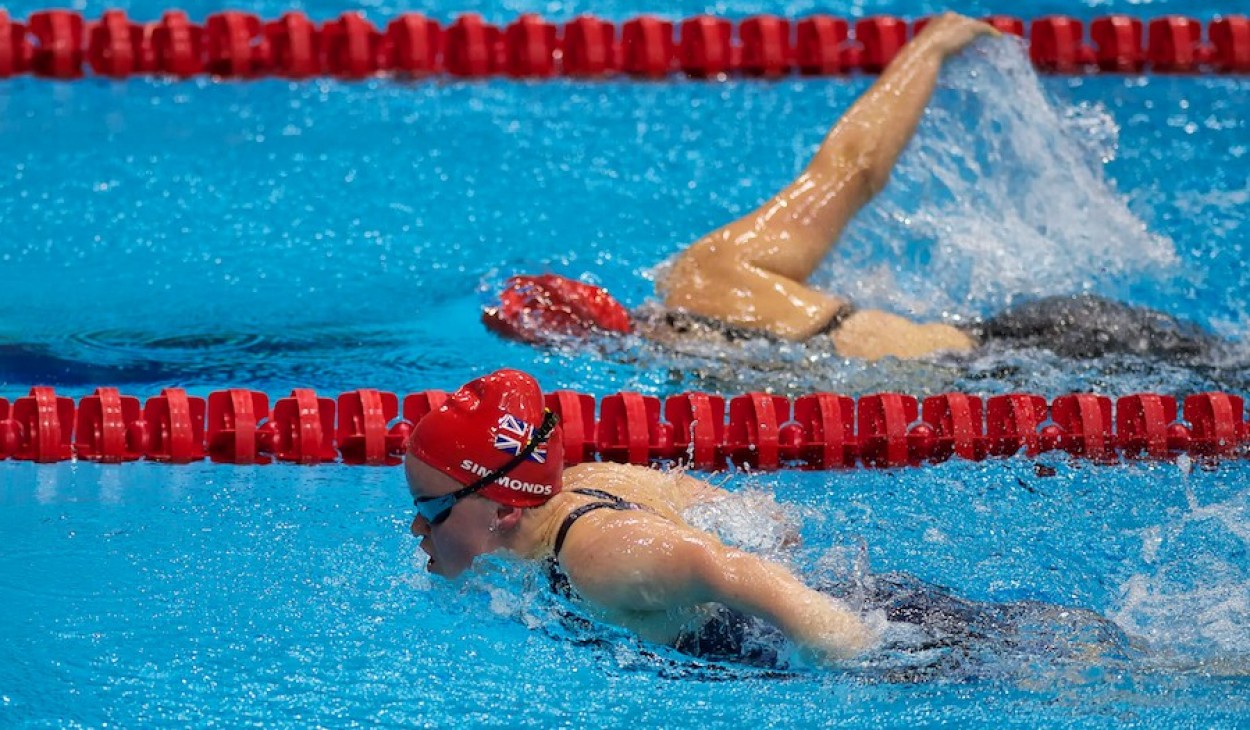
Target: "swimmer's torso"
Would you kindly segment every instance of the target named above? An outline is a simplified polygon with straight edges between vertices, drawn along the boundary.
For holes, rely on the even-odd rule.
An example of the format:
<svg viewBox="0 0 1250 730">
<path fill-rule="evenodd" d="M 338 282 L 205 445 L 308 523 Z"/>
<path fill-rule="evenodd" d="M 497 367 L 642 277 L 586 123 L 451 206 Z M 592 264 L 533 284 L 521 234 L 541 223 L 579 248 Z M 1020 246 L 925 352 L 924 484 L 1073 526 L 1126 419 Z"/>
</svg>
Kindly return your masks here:
<svg viewBox="0 0 1250 730">
<path fill-rule="evenodd" d="M 559 557 L 567 560 L 571 555 L 581 560 L 592 559 L 597 543 L 604 539 L 620 539 L 618 530 L 621 522 L 633 522 L 638 524 L 640 534 L 646 532 L 646 522 L 664 520 L 693 531 L 682 515 L 686 509 L 717 498 L 717 489 L 703 482 L 676 472 L 663 472 L 646 467 L 603 463 L 577 465 L 564 471 L 563 491 L 542 508 L 540 534 L 542 547 L 552 553 L 560 527 L 570 513 L 582 506 L 604 500 L 594 496 L 579 494 L 574 490 L 594 490 L 614 495 L 641 508 L 628 510 L 600 509 L 583 514 L 567 533 Z M 670 645 L 684 632 L 701 624 L 713 607 L 705 606 L 659 611 L 622 611 L 610 610 L 587 602 L 585 609 L 603 621 L 623 627 L 652 642 Z M 616 527 L 608 538 L 605 529 L 609 524 Z"/>
</svg>

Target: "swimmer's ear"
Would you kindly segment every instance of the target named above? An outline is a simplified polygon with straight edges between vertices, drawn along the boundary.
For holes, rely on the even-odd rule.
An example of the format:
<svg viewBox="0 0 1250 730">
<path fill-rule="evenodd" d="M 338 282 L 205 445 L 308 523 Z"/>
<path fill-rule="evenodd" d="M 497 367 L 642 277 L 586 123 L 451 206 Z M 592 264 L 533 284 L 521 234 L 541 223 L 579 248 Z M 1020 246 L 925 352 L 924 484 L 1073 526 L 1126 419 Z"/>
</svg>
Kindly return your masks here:
<svg viewBox="0 0 1250 730">
<path fill-rule="evenodd" d="M 502 505 L 497 506 L 496 519 L 497 530 L 503 532 L 508 532 L 514 529 L 519 523 L 522 516 L 523 510 L 517 507 Z"/>
</svg>

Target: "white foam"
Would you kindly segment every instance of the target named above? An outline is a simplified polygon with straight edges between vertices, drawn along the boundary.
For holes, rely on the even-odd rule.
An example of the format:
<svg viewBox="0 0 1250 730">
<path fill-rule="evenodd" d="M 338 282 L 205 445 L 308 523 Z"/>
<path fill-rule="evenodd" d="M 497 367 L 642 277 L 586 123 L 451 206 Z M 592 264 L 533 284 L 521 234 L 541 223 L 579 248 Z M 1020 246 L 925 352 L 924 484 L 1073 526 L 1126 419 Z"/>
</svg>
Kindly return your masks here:
<svg viewBox="0 0 1250 730">
<path fill-rule="evenodd" d="M 932 316 L 945 314 L 984 315 L 997 311 L 1021 295 L 1067 294 L 1090 290 L 1111 297 L 1122 296 L 1131 283 L 1159 278 L 1178 262 L 1172 241 L 1150 232 L 1104 175 L 1102 164 L 1114 158 L 1119 127 L 1102 107 L 1065 105 L 1051 100 L 1017 41 L 1004 39 L 979 43 L 947 66 L 919 131 L 897 165 L 890 186 L 850 224 L 838 249 L 812 280 L 820 286 L 846 293 L 859 303 Z"/>
<path fill-rule="evenodd" d="M 1192 491 L 1187 491 L 1189 509 L 1176 522 L 1144 530 L 1142 556 L 1153 570 L 1134 574 L 1121 587 L 1121 597 L 1111 617 L 1127 631 L 1148 641 L 1154 649 L 1181 656 L 1195 656 L 1204 661 L 1217 661 L 1226 667 L 1239 666 L 1250 671 L 1250 567 L 1240 557 L 1250 550 L 1250 491 L 1244 491 L 1224 502 L 1202 505 Z"/>
<path fill-rule="evenodd" d="M 757 489 L 745 489 L 728 493 L 714 500 L 694 505 L 687 509 L 683 516 L 691 526 L 714 534 L 725 543 L 748 551 L 773 556 L 797 545 L 799 538 L 800 517 L 797 506 L 779 503 L 771 493 Z"/>
</svg>

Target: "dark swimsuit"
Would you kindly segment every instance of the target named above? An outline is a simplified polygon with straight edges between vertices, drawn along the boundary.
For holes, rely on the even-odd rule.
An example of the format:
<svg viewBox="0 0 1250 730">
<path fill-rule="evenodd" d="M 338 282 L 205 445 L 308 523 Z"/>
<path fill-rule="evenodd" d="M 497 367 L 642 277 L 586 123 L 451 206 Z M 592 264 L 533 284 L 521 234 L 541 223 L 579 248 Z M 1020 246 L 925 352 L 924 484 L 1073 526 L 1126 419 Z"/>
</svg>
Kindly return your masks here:
<svg viewBox="0 0 1250 730">
<path fill-rule="evenodd" d="M 1132 306 L 1095 295 L 1084 294 L 1069 296 L 1050 296 L 1013 306 L 987 320 L 968 327 L 965 331 L 982 345 L 1001 344 L 1008 348 L 1039 347 L 1068 358 L 1087 359 L 1113 354 L 1134 354 L 1171 362 L 1208 362 L 1229 350 L 1229 343 L 1197 325 L 1151 309 Z"/>
<path fill-rule="evenodd" d="M 756 329 L 730 324 L 722 320 L 678 309 L 669 309 L 662 312 L 659 319 L 665 326 L 679 334 L 713 334 L 730 343 L 762 338 L 779 341 L 783 339 L 765 329 Z M 830 318 L 824 325 L 810 336 L 809 340 L 825 337 L 837 330 L 857 309 L 849 303 L 845 303 Z"/>
<path fill-rule="evenodd" d="M 1112 658 L 1131 654 L 1129 640 L 1115 624 L 1089 611 L 1034 601 L 1023 601 L 1001 604 L 969 600 L 903 573 L 883 573 L 857 581 L 816 586 L 819 591 L 841 600 L 857 611 L 882 610 L 889 621 L 917 626 L 923 635 L 902 648 L 909 653 L 925 656 L 925 663 L 893 668 L 887 673 L 892 680 L 915 681 L 938 677 L 976 676 L 991 670 L 996 653 L 1023 653 L 1040 658 L 1065 659 L 1079 656 L 1094 644 Z M 683 631 L 670 645 L 679 652 L 695 658 L 776 670 L 790 668 L 784 650 L 787 645 L 783 632 L 760 619 L 717 604 L 708 619 L 698 627 Z M 557 533 L 553 553 L 546 566 L 552 591 L 572 600 L 575 596 L 567 575 L 559 568 L 559 556 L 569 531 L 577 520 L 595 510 L 646 510 L 650 509 L 601 490 L 576 488 L 571 492 L 599 499 L 578 507 L 566 516 Z"/>
<path fill-rule="evenodd" d="M 982 346 L 991 345 L 1010 349 L 1042 348 L 1071 359 L 1091 359 L 1113 354 L 1134 354 L 1171 362 L 1207 363 L 1229 353 L 1229 343 L 1197 325 L 1151 309 L 1132 306 L 1094 295 L 1083 294 L 1070 296 L 1050 296 L 1013 306 L 989 319 L 960 328 Z M 732 325 L 717 319 L 681 310 L 663 310 L 656 319 L 664 326 L 681 335 L 706 335 L 731 343 L 759 339 L 781 342 L 781 338 L 767 331 Z M 819 340 L 834 332 L 857 310 L 849 303 L 839 309 L 809 340 Z"/>
</svg>

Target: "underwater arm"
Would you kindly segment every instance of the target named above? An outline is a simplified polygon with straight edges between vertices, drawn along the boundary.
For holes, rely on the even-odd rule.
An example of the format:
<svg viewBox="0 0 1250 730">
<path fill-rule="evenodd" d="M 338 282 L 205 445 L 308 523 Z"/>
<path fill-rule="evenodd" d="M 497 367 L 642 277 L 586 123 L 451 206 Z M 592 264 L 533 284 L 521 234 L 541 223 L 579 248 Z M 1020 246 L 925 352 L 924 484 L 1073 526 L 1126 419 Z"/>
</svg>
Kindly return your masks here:
<svg viewBox="0 0 1250 730">
<path fill-rule="evenodd" d="M 849 659 L 875 644 L 875 636 L 859 616 L 844 604 L 805 585 L 786 568 L 737 549 L 718 545 L 719 549 L 691 550 L 686 557 L 691 561 L 693 586 L 704 601 L 715 601 L 731 608 L 760 618 L 779 628 L 799 649 L 805 661 L 822 664 Z"/>
</svg>

